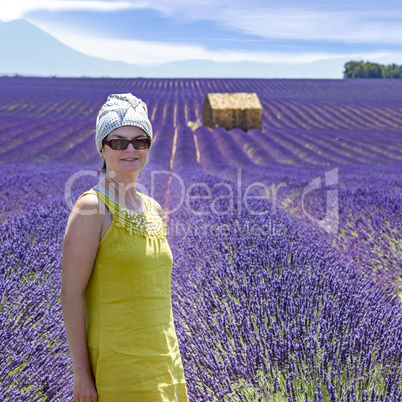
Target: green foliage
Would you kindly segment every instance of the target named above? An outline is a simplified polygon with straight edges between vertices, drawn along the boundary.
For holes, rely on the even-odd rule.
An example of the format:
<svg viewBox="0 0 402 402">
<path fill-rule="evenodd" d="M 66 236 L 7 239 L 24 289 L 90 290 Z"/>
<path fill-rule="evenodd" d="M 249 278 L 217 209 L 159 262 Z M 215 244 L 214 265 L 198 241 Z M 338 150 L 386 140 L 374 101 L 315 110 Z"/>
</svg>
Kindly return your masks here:
<svg viewBox="0 0 402 402">
<path fill-rule="evenodd" d="M 402 78 L 402 66 L 394 64 L 388 65 L 383 65 L 369 62 L 365 62 L 361 61 L 352 61 L 345 63 L 344 78 Z"/>
</svg>

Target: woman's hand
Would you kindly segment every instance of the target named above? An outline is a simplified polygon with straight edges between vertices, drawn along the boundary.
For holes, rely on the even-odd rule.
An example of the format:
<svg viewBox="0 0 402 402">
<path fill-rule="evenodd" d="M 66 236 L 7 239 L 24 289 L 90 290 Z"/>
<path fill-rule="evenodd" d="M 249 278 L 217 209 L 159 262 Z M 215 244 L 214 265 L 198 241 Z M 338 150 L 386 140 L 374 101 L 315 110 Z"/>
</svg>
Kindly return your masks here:
<svg viewBox="0 0 402 402">
<path fill-rule="evenodd" d="M 98 397 L 94 379 L 92 373 L 74 373 L 73 390 L 74 402 L 98 402 Z"/>
</svg>

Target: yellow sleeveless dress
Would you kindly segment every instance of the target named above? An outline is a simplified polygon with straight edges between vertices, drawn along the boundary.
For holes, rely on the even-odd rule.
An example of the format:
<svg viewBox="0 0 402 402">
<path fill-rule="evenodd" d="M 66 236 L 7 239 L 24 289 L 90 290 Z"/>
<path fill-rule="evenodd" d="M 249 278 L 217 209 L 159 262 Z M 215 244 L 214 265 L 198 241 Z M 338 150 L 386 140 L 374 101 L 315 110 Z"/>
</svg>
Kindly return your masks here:
<svg viewBox="0 0 402 402">
<path fill-rule="evenodd" d="M 83 193 L 77 200 L 87 193 L 94 193 L 102 200 L 113 215 L 113 221 L 100 242 L 92 273 L 83 297 L 85 307 L 87 342 L 91 365 L 100 402 L 176 402 L 188 401 L 187 390 L 180 352 L 173 319 L 171 303 L 171 274 L 173 260 L 171 250 L 166 238 L 166 224 L 156 212 L 149 197 L 137 191 L 147 206 L 147 215 L 139 214 L 126 209 L 102 192 L 92 189 Z"/>
</svg>

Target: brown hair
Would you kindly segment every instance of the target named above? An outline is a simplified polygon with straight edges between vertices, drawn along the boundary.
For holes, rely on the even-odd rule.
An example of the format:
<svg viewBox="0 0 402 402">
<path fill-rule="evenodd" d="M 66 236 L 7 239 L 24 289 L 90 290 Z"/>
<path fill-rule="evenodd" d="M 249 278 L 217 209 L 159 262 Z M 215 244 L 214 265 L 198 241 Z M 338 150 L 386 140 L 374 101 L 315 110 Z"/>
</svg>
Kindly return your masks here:
<svg viewBox="0 0 402 402">
<path fill-rule="evenodd" d="M 100 176 L 102 174 L 106 174 L 106 164 L 105 160 L 103 160 L 103 164 L 102 168 L 98 170 L 98 176 Z"/>
</svg>

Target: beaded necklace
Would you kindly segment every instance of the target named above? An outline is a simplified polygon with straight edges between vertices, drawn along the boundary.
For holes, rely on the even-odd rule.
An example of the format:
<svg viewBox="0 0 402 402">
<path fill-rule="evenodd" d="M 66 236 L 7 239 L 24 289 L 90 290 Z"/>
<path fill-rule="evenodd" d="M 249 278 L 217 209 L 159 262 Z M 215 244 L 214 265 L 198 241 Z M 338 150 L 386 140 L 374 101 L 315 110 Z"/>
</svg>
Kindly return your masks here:
<svg viewBox="0 0 402 402">
<path fill-rule="evenodd" d="M 113 220 L 117 227 L 124 227 L 131 235 L 135 233 L 145 237 L 147 236 L 155 238 L 164 239 L 167 234 L 167 225 L 160 216 L 156 214 L 153 206 L 145 194 L 139 193 L 137 192 L 144 201 L 148 210 L 148 214 L 144 215 L 130 210 L 121 206 L 121 205 L 101 191 L 95 190 L 97 194 L 102 200 L 113 215 Z"/>
</svg>

